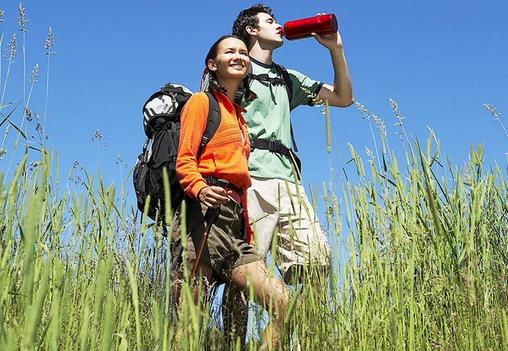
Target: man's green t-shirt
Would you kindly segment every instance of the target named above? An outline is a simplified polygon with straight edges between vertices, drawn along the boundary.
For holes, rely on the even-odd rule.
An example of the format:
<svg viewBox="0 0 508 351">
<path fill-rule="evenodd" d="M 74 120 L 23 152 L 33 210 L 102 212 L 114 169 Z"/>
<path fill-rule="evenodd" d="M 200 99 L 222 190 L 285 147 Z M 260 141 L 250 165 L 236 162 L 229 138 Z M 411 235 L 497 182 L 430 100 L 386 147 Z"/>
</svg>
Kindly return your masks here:
<svg viewBox="0 0 508 351">
<path fill-rule="evenodd" d="M 250 79 L 250 89 L 257 97 L 251 102 L 242 101 L 242 105 L 246 110 L 244 116 L 251 140 L 254 138 L 279 141 L 288 148 L 293 148 L 290 127 L 290 111 L 300 105 L 313 105 L 312 96 L 318 93 L 323 84 L 308 77 L 297 71 L 287 69 L 292 82 L 292 99 L 290 107 L 286 86 L 282 84 L 273 84 L 255 79 Z M 252 176 L 274 179 L 272 178 L 294 181 L 292 162 L 283 155 L 265 150 L 253 149 L 249 158 L 249 171 Z M 252 75 L 268 74 L 268 77 L 282 79 L 281 75 L 274 64 L 267 65 L 251 58 Z"/>
</svg>

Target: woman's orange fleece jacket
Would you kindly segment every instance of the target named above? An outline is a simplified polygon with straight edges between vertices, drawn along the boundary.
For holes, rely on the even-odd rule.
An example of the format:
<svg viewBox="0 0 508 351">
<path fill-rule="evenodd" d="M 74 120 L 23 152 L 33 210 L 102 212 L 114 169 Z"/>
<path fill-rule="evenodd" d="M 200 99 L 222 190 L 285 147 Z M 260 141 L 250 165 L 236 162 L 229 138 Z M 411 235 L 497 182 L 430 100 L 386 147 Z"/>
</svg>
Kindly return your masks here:
<svg viewBox="0 0 508 351">
<path fill-rule="evenodd" d="M 206 93 L 201 92 L 193 95 L 187 102 L 181 114 L 181 124 L 178 154 L 176 165 L 176 170 L 180 183 L 186 194 L 192 198 L 197 198 L 200 190 L 207 186 L 204 176 L 212 176 L 224 179 L 243 190 L 242 203 L 245 215 L 247 213 L 246 198 L 246 190 L 251 184 L 248 168 L 248 158 L 250 151 L 250 145 L 245 122 L 241 113 L 243 109 L 236 104 L 232 104 L 223 93 L 213 93 L 217 99 L 220 111 L 221 121 L 216 133 L 203 148 L 201 155 L 198 160 L 197 154 L 207 123 L 209 103 Z M 250 242 L 252 235 L 249 227 L 247 224 L 247 241 Z M 249 223 L 247 215 L 245 223 Z"/>
</svg>

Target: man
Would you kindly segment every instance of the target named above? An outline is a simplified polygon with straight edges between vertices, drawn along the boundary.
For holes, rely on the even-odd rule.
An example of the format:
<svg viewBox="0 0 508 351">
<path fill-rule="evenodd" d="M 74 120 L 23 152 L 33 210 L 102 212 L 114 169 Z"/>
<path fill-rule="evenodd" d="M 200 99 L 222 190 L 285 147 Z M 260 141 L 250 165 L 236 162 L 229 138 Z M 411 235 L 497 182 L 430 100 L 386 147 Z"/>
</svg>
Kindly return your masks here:
<svg viewBox="0 0 508 351">
<path fill-rule="evenodd" d="M 270 9 L 262 4 L 257 4 L 240 12 L 233 25 L 233 34 L 241 38 L 247 45 L 251 59 L 251 71 L 242 104 L 246 111 L 244 115 L 250 135 L 252 151 L 248 162 L 253 185 L 248 189 L 248 213 L 254 229 L 256 246 L 260 255 L 265 258 L 274 241 L 277 245 L 272 255 L 286 283 L 298 282 L 303 268 L 310 265 L 323 267 L 325 271 L 329 265 L 329 245 L 302 186 L 297 182 L 298 162 L 296 156 L 291 149 L 295 149 L 290 122 L 290 111 L 300 105 L 313 105 L 314 100 L 327 100 L 330 106 L 348 107 L 353 103 L 351 81 L 343 49 L 342 39 L 338 32 L 322 36 L 313 35 L 318 42 L 330 51 L 334 76 L 333 85 L 325 84 L 314 80 L 299 72 L 292 70 L 286 70 L 272 61 L 273 51 L 282 45 L 281 25 L 276 22 Z M 245 320 L 239 321 L 242 317 L 238 308 L 232 305 L 241 301 L 234 287 L 228 287 L 225 297 L 227 301 L 224 305 L 226 309 L 234 308 L 234 322 L 228 312 L 224 314 L 226 331 L 245 335 Z"/>
</svg>

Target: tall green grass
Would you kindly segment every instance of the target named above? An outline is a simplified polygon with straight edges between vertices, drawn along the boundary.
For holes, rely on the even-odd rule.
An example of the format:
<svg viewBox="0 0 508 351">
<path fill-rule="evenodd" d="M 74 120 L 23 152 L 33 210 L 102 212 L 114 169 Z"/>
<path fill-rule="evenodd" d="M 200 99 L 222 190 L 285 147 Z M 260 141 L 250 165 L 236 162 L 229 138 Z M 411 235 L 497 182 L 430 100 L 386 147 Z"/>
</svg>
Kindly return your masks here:
<svg viewBox="0 0 508 351">
<path fill-rule="evenodd" d="M 327 228 L 336 246 L 346 245 L 347 249 L 336 247 L 337 269 L 332 270 L 330 277 L 315 272 L 307 275 L 305 283 L 294 290 L 282 348 L 308 350 L 321 349 L 496 350 L 508 346 L 508 302 L 506 273 L 508 250 L 506 237 L 508 201 L 506 178 L 497 167 L 484 169 L 482 147 L 471 150 L 469 163 L 461 168 L 451 166 L 439 180 L 435 168 L 439 168 L 436 146 L 431 139 L 423 150 L 418 143 L 408 146 L 407 162 L 402 171 L 393 155 L 386 153 L 385 168 L 379 169 L 372 158 L 365 165 L 352 146 L 351 153 L 358 180 L 340 184 L 340 194 L 323 190 L 327 216 Z M 37 168 L 29 170 L 26 157 L 19 163 L 14 178 L 0 181 L 0 349 L 81 349 L 120 350 L 173 349 L 198 350 L 211 344 L 210 349 L 223 349 L 221 333 L 209 328 L 210 318 L 207 305 L 193 306 L 190 287 L 184 284 L 182 309 L 179 319 L 174 318 L 170 306 L 170 260 L 167 241 L 158 229 L 135 220 L 133 210 L 115 188 L 87 176 L 81 190 L 58 192 L 51 157 L 45 152 Z M 347 240 L 339 237 L 340 232 L 347 232 Z M 250 345 L 254 349 L 257 345 L 254 339 Z"/>
</svg>

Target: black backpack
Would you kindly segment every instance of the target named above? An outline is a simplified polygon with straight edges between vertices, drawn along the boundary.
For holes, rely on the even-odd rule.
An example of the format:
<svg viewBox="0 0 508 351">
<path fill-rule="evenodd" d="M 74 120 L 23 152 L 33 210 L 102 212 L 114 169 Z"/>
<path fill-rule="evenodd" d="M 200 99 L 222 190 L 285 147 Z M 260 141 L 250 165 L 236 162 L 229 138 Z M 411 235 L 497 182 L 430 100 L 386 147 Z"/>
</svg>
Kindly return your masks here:
<svg viewBox="0 0 508 351">
<path fill-rule="evenodd" d="M 171 214 L 176 210 L 184 198 L 184 193 L 180 185 L 176 172 L 176 162 L 179 142 L 180 124 L 180 114 L 184 105 L 192 95 L 192 92 L 183 86 L 168 83 L 146 101 L 143 107 L 143 125 L 147 139 L 143 147 L 143 151 L 139 156 L 133 174 L 133 181 L 137 199 L 137 207 L 143 213 L 148 194 L 150 197 L 150 202 L 148 206 L 148 216 L 153 219 L 163 219 L 166 212 L 164 197 L 163 176 L 163 167 L 167 171 L 169 182 Z M 217 100 L 211 93 L 206 92 L 209 100 L 209 108 L 207 124 L 198 152 L 199 157 L 205 145 L 214 135 L 220 123 L 220 112 Z"/>
</svg>

